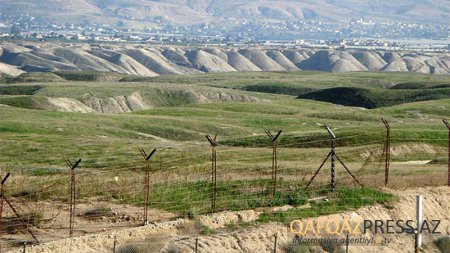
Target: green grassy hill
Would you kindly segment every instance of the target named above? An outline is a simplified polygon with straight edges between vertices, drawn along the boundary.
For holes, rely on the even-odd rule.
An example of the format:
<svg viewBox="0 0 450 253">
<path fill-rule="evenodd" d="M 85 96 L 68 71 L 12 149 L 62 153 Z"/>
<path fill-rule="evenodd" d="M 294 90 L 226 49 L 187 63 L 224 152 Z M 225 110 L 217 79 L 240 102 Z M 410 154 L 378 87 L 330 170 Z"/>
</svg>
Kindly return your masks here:
<svg viewBox="0 0 450 253">
<path fill-rule="evenodd" d="M 450 99 L 439 99 L 449 89 L 389 89 L 395 85 L 413 80 L 436 83 L 445 83 L 442 77 L 426 75 L 355 73 L 339 74 L 307 72 L 303 73 L 243 73 L 164 77 L 152 78 L 137 82 L 96 82 L 76 81 L 20 83 L 0 85 L 0 166 L 13 174 L 8 194 L 16 196 L 35 194 L 37 199 L 58 198 L 67 194 L 65 158 L 83 158 L 82 166 L 77 172 L 84 187 L 80 193 L 80 198 L 99 196 L 116 199 L 114 178 L 119 176 L 124 188 L 118 201 L 139 204 L 143 163 L 138 148 L 158 149 L 157 154 L 150 164 L 153 188 L 151 193 L 157 202 L 152 205 L 169 210 L 184 211 L 189 208 L 188 202 L 209 194 L 209 189 L 201 189 L 210 178 L 210 146 L 204 135 L 218 135 L 218 169 L 221 205 L 225 208 L 254 207 L 273 205 L 266 198 L 270 175 L 272 147 L 265 131 L 284 130 L 278 142 L 280 191 L 280 204 L 286 204 L 294 189 L 301 190 L 329 151 L 329 137 L 324 126 L 331 126 L 337 137 L 337 152 L 359 179 L 367 186 L 381 186 L 384 172 L 382 153 L 385 135 L 385 129 L 379 118 L 385 118 L 391 123 L 392 141 L 392 183 L 395 187 L 438 185 L 445 184 L 447 170 L 442 162 L 426 163 L 446 159 L 447 131 L 441 119 L 450 117 Z M 368 100 L 378 103 L 374 110 L 300 98 L 291 90 L 312 89 L 311 93 L 326 92 L 331 89 L 363 90 Z M 408 95 L 401 105 L 384 104 L 383 99 L 397 99 L 398 94 L 413 94 L 427 90 L 435 92 L 431 100 L 416 102 Z M 352 179 L 339 167 L 339 185 L 353 186 Z M 329 184 L 329 166 L 319 174 L 316 186 Z M 100 111 L 94 107 L 127 105 L 130 111 Z M 233 198 L 246 195 L 245 203 L 227 202 L 226 196 Z M 44 190 L 49 188 L 47 177 L 56 185 L 51 193 Z M 288 89 L 266 90 L 268 84 L 278 88 L 277 83 Z M 85 108 L 85 113 L 75 112 L 76 107 Z M 139 101 L 148 107 L 134 107 Z M 207 209 L 208 203 L 205 199 L 201 207 Z M 164 202 L 166 198 L 178 203 Z M 186 194 L 185 188 L 193 189 Z M 258 91 L 251 91 L 254 86 Z"/>
<path fill-rule="evenodd" d="M 147 78 L 138 82 L 77 82 L 71 81 L 48 83 L 42 82 L 27 84 L 9 84 L 0 86 L 0 104 L 9 105 L 1 110 L 0 134 L 7 136 L 1 140 L 11 139 L 18 133 L 26 139 L 10 143 L 14 147 L 19 148 L 27 141 L 32 148 L 36 144 L 35 138 L 46 140 L 38 145 L 41 152 L 40 159 L 50 161 L 54 165 L 59 164 L 62 147 L 68 147 L 67 154 L 87 152 L 92 145 L 94 151 L 86 155 L 91 164 L 100 159 L 95 155 L 103 152 L 108 155 L 109 144 L 120 148 L 117 152 L 130 153 L 140 142 L 171 147 L 198 146 L 204 150 L 204 134 L 218 134 L 221 145 L 233 147 L 266 147 L 271 145 L 263 132 L 268 129 L 284 131 L 280 144 L 293 148 L 319 148 L 328 146 L 328 138 L 323 126 L 330 125 L 342 139 L 338 140 L 338 145 L 346 147 L 363 146 L 367 143 L 382 142 L 385 130 L 379 119 L 383 117 L 393 121 L 393 126 L 398 129 L 392 134 L 399 139 L 399 143 L 414 142 L 405 138 L 409 134 L 419 141 L 444 147 L 446 134 L 440 119 L 449 116 L 450 99 L 433 100 L 448 97 L 448 88 L 395 90 L 387 88 L 413 80 L 426 84 L 448 82 L 441 76 L 395 73 L 348 73 L 340 74 L 311 72 L 299 73 L 226 73 L 202 75 Z M 103 116 L 97 111 L 88 114 L 56 111 L 79 106 L 94 106 L 93 100 L 104 106 L 107 102 L 113 104 L 124 99 L 124 103 L 135 102 L 133 93 L 139 94 L 139 98 L 147 107 L 138 108 L 131 113 L 111 114 L 115 111 L 108 111 Z M 378 109 L 367 110 L 311 100 L 297 99 L 292 90 L 316 90 L 305 94 L 302 98 L 313 98 L 346 105 L 371 108 L 382 107 Z M 0 158 L 0 162 L 12 163 L 15 158 L 8 155 Z M 116 165 L 131 162 L 124 157 L 111 164 Z M 62 101 L 68 108 L 60 106 L 53 99 L 71 99 Z M 426 102 L 410 103 L 424 98 L 434 99 Z M 16 149 L 3 145 L 3 149 L 9 153 Z M 59 143 L 65 137 L 71 140 L 71 144 Z M 267 88 L 268 83 L 279 90 Z M 250 91 L 249 87 L 255 87 L 258 92 Z M 85 151 L 75 151 L 79 146 Z M 340 87 L 328 89 L 335 84 Z M 432 132 L 424 132 L 420 130 L 428 129 Z"/>
<path fill-rule="evenodd" d="M 430 89 L 426 88 L 406 89 L 379 89 L 367 88 L 345 87 L 341 87 L 339 88 L 331 88 L 307 93 L 300 96 L 297 98 L 304 99 L 310 99 L 348 106 L 356 106 L 371 109 L 375 108 L 420 101 L 440 99 L 446 99 L 450 98 L 450 88 L 438 88 Z"/>
</svg>

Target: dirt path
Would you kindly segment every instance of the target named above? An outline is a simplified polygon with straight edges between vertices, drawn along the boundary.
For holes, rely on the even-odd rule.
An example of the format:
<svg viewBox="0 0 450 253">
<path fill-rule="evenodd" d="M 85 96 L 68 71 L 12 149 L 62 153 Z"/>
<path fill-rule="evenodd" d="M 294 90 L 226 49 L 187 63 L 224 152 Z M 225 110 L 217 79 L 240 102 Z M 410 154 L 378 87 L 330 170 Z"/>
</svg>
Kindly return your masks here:
<svg viewBox="0 0 450 253">
<path fill-rule="evenodd" d="M 250 210 L 238 212 L 223 212 L 199 217 L 200 222 L 211 228 L 215 228 L 216 232 L 209 235 L 198 235 L 198 231 L 194 228 L 196 224 L 188 219 L 177 219 L 172 221 L 153 223 L 143 227 L 122 229 L 77 237 L 70 239 L 64 239 L 29 248 L 27 252 L 43 253 L 58 252 L 75 252 L 79 253 L 112 252 L 113 242 L 116 237 L 118 247 L 131 243 L 141 246 L 147 250 L 141 252 L 194 252 L 196 237 L 199 241 L 198 246 L 200 252 L 273 252 L 274 242 L 274 234 L 278 233 L 278 244 L 279 252 L 283 252 L 281 249 L 294 238 L 287 225 L 278 223 L 256 224 L 235 229 L 227 228 L 227 224 L 242 222 L 250 222 L 257 219 L 261 212 Z M 424 219 L 429 220 L 441 219 L 440 229 L 442 236 L 450 234 L 450 187 L 432 187 L 402 190 L 389 190 L 398 197 L 398 201 L 390 209 L 383 206 L 373 206 L 361 208 L 355 211 L 319 217 L 319 219 L 332 219 L 341 220 L 345 218 L 354 220 L 371 219 L 415 220 L 415 196 L 421 193 L 424 197 Z M 350 246 L 349 252 L 413 252 L 414 239 L 412 235 L 398 234 L 389 235 L 393 242 L 386 244 L 379 244 L 368 246 Z M 432 242 L 437 237 L 424 235 L 424 248 L 422 252 L 439 252 Z M 378 239 L 371 233 L 366 233 L 364 237 Z M 19 249 L 14 252 L 21 252 Z"/>
</svg>

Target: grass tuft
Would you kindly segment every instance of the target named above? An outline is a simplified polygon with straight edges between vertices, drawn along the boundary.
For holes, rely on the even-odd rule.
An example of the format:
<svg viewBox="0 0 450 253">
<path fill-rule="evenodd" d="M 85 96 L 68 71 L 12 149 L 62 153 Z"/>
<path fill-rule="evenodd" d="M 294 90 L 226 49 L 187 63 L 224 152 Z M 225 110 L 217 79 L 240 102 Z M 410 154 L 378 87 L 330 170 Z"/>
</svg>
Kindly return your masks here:
<svg viewBox="0 0 450 253">
<path fill-rule="evenodd" d="M 434 243 L 439 249 L 442 253 L 446 253 L 450 252 L 450 237 L 441 237 L 434 241 Z"/>
</svg>

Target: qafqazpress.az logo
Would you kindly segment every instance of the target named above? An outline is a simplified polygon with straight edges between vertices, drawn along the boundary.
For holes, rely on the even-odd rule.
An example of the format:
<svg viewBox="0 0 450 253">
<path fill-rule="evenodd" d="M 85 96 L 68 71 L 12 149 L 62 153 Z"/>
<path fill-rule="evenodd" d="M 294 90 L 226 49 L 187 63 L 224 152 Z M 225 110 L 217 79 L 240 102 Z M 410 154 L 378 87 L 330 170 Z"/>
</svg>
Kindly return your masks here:
<svg viewBox="0 0 450 253">
<path fill-rule="evenodd" d="M 354 220 L 344 219 L 341 221 L 329 219 L 308 219 L 306 220 L 293 220 L 290 224 L 290 232 L 304 239 L 313 238 L 317 241 L 317 238 L 329 238 L 330 236 L 339 237 L 348 235 L 351 236 L 362 236 L 371 233 L 376 236 L 379 240 L 361 238 L 358 242 L 366 244 L 375 243 L 387 243 L 392 240 L 380 240 L 380 235 L 425 233 L 434 234 L 439 234 L 443 233 L 440 229 L 441 220 L 424 220 L 419 227 L 414 220 L 365 220 Z"/>
</svg>

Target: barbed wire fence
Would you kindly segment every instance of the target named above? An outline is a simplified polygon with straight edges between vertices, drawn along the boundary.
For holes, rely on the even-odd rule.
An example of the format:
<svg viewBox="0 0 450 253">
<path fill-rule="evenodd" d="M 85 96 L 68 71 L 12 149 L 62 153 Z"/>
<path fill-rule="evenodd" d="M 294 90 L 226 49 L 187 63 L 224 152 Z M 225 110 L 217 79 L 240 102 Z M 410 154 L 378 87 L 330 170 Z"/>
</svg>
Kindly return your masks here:
<svg viewBox="0 0 450 253">
<path fill-rule="evenodd" d="M 295 206 L 304 204 L 310 199 L 320 197 L 329 192 L 330 173 L 329 169 L 317 170 L 318 157 L 325 157 L 332 152 L 325 147 L 330 139 L 292 142 L 283 142 L 276 140 L 290 137 L 280 136 L 281 130 L 269 144 L 261 147 L 239 147 L 224 145 L 214 137 L 209 137 L 212 153 L 206 147 L 202 152 L 186 153 L 182 150 L 162 149 L 155 154 L 155 150 L 148 155 L 141 150 L 146 162 L 125 168 L 108 168 L 93 170 L 82 166 L 81 159 L 74 164 L 67 162 L 70 168 L 70 176 L 60 171 L 35 175 L 17 173 L 11 174 L 8 185 L 1 185 L 0 212 L 0 231 L 2 235 L 1 252 L 27 245 L 120 228 L 137 227 L 149 222 L 160 221 L 182 216 L 193 216 L 214 212 L 248 210 L 258 208 L 269 208 L 288 205 Z M 342 145 L 333 146 L 339 154 L 338 159 L 347 161 L 334 168 L 335 179 L 331 187 L 340 188 L 382 187 L 399 188 L 414 186 L 450 185 L 446 180 L 450 174 L 443 166 L 449 157 L 450 140 L 448 149 L 442 146 L 430 148 L 418 145 L 417 149 L 412 149 L 403 143 L 415 143 L 426 140 L 396 137 L 394 128 L 387 127 L 389 132 L 386 138 L 368 141 L 360 134 L 335 136 L 331 142 L 337 144 L 359 139 L 350 146 Z M 114 243 L 116 252 L 139 252 L 139 244 L 126 248 Z M 301 147 L 311 147 L 307 154 L 314 157 L 298 157 Z M 335 212 L 352 202 L 344 201 L 333 206 Z M 434 142 L 444 143 L 448 139 L 434 138 Z M 142 172 L 144 172 L 144 192 L 142 185 Z M 278 249 L 281 253 L 284 246 L 279 245 Z M 272 249 L 277 252 L 276 241 Z M 8 208 L 2 203 L 7 200 Z M 395 157 L 395 162 L 391 162 L 391 157 Z M 197 239 L 195 248 L 199 248 Z M 156 158 L 150 160 L 154 153 Z M 307 182 L 314 177 L 315 181 Z M 373 196 L 365 196 L 370 200 Z M 5 175 L 3 181 L 9 177 Z"/>
</svg>

